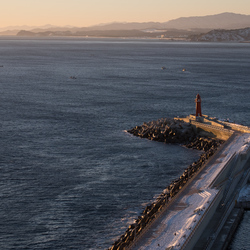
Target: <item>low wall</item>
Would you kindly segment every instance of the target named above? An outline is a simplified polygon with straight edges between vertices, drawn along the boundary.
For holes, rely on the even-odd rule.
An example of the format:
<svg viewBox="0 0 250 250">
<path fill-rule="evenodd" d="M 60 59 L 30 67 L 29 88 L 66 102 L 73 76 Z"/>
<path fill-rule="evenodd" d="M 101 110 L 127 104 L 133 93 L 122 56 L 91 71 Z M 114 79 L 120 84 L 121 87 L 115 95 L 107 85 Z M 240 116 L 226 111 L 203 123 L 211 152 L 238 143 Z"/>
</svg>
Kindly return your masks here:
<svg viewBox="0 0 250 250">
<path fill-rule="evenodd" d="M 216 138 L 225 141 L 229 139 L 234 132 L 233 129 L 235 128 L 227 126 L 229 123 L 222 122 L 217 120 L 214 118 L 209 118 L 209 116 L 205 115 L 201 117 L 197 117 L 193 115 L 190 115 L 184 118 L 174 118 L 177 120 L 181 120 L 192 125 L 195 132 L 199 134 L 200 136 L 204 136 L 212 138 Z M 235 130 L 243 132 L 241 127 L 240 129 L 239 127 L 241 125 L 235 125 L 238 129 Z M 244 127 L 245 129 L 248 127 Z M 231 125 L 234 126 L 234 124 Z"/>
<path fill-rule="evenodd" d="M 250 133 L 250 128 L 246 126 L 241 125 L 227 122 L 222 122 L 220 123 L 224 124 L 224 126 L 232 130 L 238 131 L 244 133 Z"/>
<path fill-rule="evenodd" d="M 220 221 L 216 222 L 216 228 L 213 235 L 217 236 L 235 205 L 235 201 L 238 196 L 238 188 L 242 186 L 247 180 L 250 174 L 247 165 L 250 160 L 250 148 L 243 143 L 239 151 L 229 153 L 230 158 L 225 156 L 229 154 L 226 150 L 221 156 L 214 160 L 214 164 L 219 163 L 221 169 L 217 176 L 211 184 L 209 188 L 218 189 L 218 193 L 191 234 L 187 239 L 181 249 L 192 249 L 205 231 L 218 208 L 222 214 Z M 230 144 L 234 145 L 235 137 L 241 136 L 241 134 L 230 129 L 230 127 L 225 128 L 223 124 L 210 123 L 201 121 L 201 122 L 193 120 L 185 121 L 189 118 L 175 118 L 175 120 L 180 120 L 179 122 L 163 119 L 143 124 L 142 126 L 138 126 L 128 131 L 131 134 L 152 140 L 174 143 L 189 142 L 193 140 L 200 141 L 199 136 L 204 136 L 212 138 L 211 142 L 222 140 L 227 142 L 221 147 L 226 147 Z M 214 150 L 218 145 L 215 143 L 211 143 L 209 150 L 202 146 L 198 149 L 208 150 L 201 158 L 198 162 L 189 166 L 184 172 L 182 176 L 167 187 L 154 203 L 147 207 L 134 223 L 127 230 L 113 245 L 110 249 L 123 249 L 132 245 L 136 240 L 142 236 L 141 231 L 148 229 L 153 222 L 155 217 L 160 216 L 162 209 L 166 208 L 169 200 L 175 199 L 174 198 L 190 179 L 190 174 L 200 169 L 210 156 L 214 154 Z M 214 241 L 214 237 L 207 242 L 210 247 Z M 201 144 L 208 143 L 207 139 L 202 139 Z M 181 121 L 189 122 L 189 125 L 179 123 Z"/>
<path fill-rule="evenodd" d="M 202 123 L 194 121 L 190 121 L 191 125 L 193 126 L 197 133 L 201 135 L 201 136 L 205 136 L 213 138 L 215 138 L 226 141 L 227 140 L 231 137 L 234 132 L 234 131 L 226 129 L 216 126 Z"/>
<path fill-rule="evenodd" d="M 229 215 L 229 220 L 228 218 L 227 224 L 225 228 L 227 229 L 227 232 L 224 233 L 223 238 L 223 245 L 221 249 L 222 250 L 227 250 L 230 243 L 238 226 L 239 225 L 244 214 L 244 210 L 242 209 L 236 208 L 235 207 L 231 213 L 234 215 Z M 226 235 L 226 239 L 225 240 L 225 236 L 224 235 Z M 218 245 L 216 242 L 216 246 Z"/>
<path fill-rule="evenodd" d="M 208 208 L 204 214 L 195 228 L 185 242 L 181 248 L 181 250 L 192 250 L 195 246 L 198 240 L 201 236 L 203 232 L 207 226 L 210 221 L 212 216 L 214 215 L 215 211 L 219 204 L 222 198 L 223 194 L 220 190 L 218 193 L 211 204 L 210 204 Z"/>
</svg>

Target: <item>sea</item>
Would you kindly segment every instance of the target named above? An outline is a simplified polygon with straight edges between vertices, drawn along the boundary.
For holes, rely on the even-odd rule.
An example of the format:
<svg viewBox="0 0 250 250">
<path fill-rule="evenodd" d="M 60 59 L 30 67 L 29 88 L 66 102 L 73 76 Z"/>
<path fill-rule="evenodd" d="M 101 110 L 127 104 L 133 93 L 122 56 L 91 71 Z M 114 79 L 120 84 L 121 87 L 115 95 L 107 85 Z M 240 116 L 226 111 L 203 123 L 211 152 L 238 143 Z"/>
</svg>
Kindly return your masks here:
<svg viewBox="0 0 250 250">
<path fill-rule="evenodd" d="M 0 37 L 0 188 L 0 249 L 51 249 L 55 250 L 82 249 L 107 249 L 157 196 L 169 185 L 172 180 L 180 176 L 185 168 L 199 158 L 201 152 L 185 148 L 180 145 L 171 145 L 139 138 L 129 134 L 125 131 L 146 122 L 168 117 L 185 116 L 195 112 L 195 98 L 198 92 L 202 100 L 202 113 L 211 116 L 250 126 L 250 43 L 195 43 L 154 39 L 55 38 Z M 233 241 L 231 249 L 250 249 L 250 240 L 248 236 L 250 225 L 250 215 L 248 210 Z"/>
</svg>

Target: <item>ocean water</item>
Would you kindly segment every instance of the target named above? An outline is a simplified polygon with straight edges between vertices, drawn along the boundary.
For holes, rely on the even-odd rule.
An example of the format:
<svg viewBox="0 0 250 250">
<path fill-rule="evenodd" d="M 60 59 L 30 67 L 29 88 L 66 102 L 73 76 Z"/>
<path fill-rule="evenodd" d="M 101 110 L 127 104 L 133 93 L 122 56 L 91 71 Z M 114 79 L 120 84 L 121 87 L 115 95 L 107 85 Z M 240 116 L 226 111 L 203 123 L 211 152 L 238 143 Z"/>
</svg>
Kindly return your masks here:
<svg viewBox="0 0 250 250">
<path fill-rule="evenodd" d="M 169 145 L 131 136 L 126 130 L 142 123 L 164 117 L 184 116 L 195 112 L 195 97 L 198 92 L 202 99 L 202 112 L 208 115 L 232 121 L 250 126 L 250 100 L 249 96 L 250 84 L 250 43 L 198 43 L 168 42 L 160 40 L 152 40 L 61 38 L 38 39 L 2 37 L 0 41 L 0 66 L 1 105 L 0 142 L 0 249 L 107 249 L 113 242 L 154 198 L 175 178 L 179 176 L 185 168 L 199 157 L 200 153 L 177 145 Z M 247 220 L 241 223 L 250 226 Z"/>
</svg>

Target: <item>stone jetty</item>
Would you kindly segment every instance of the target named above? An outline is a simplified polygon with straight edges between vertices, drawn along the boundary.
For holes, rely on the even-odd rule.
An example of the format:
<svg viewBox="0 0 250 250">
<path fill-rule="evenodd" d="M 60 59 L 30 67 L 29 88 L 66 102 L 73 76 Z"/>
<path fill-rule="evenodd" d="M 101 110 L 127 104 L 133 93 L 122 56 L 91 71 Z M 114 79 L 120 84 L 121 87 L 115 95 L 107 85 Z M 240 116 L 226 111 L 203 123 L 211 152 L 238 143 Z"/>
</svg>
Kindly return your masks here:
<svg viewBox="0 0 250 250">
<path fill-rule="evenodd" d="M 213 149 L 218 147 L 223 141 L 221 140 L 206 137 L 202 137 L 195 131 L 190 123 L 185 122 L 181 120 L 170 118 L 164 118 L 149 122 L 148 123 L 144 123 L 140 126 L 137 126 L 127 131 L 127 132 L 139 137 L 161 142 L 170 143 L 181 144 L 189 148 L 206 151 L 213 151 Z"/>
<path fill-rule="evenodd" d="M 181 120 L 170 118 L 163 118 L 155 121 L 151 121 L 135 127 L 127 131 L 129 133 L 139 137 L 161 142 L 166 143 L 171 143 L 183 145 L 189 148 L 203 151 L 198 161 L 195 162 L 188 166 L 180 177 L 170 183 L 156 199 L 151 205 L 146 206 L 146 207 L 134 222 L 113 244 L 108 250 L 119 250 L 128 248 L 130 245 L 143 230 L 143 229 L 155 219 L 166 205 L 184 186 L 206 162 L 210 156 L 214 154 L 216 150 L 223 142 L 222 140 L 200 136 L 190 123 Z"/>
</svg>

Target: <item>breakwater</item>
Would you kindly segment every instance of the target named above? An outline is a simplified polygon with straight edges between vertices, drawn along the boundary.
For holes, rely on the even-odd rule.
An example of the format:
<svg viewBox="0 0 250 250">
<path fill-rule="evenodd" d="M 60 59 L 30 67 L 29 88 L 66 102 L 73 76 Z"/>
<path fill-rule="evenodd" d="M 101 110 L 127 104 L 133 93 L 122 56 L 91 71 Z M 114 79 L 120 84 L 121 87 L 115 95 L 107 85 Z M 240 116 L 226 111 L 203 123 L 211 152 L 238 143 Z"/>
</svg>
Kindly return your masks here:
<svg viewBox="0 0 250 250">
<path fill-rule="evenodd" d="M 210 156 L 212 156 L 223 141 L 212 138 L 202 137 L 194 130 L 190 123 L 179 120 L 168 118 L 163 118 L 158 120 L 144 123 L 129 130 L 127 132 L 139 137 L 151 140 L 167 143 L 174 143 L 182 145 L 186 147 L 198 150 L 202 150 L 203 152 L 198 160 L 187 167 L 180 177 L 170 183 L 156 199 L 153 203 L 147 206 L 138 217 L 119 238 L 114 243 L 109 249 L 112 250 L 126 249 L 136 238 L 142 232 L 145 227 L 153 221 L 166 205 L 184 186 L 206 162 Z"/>
</svg>

